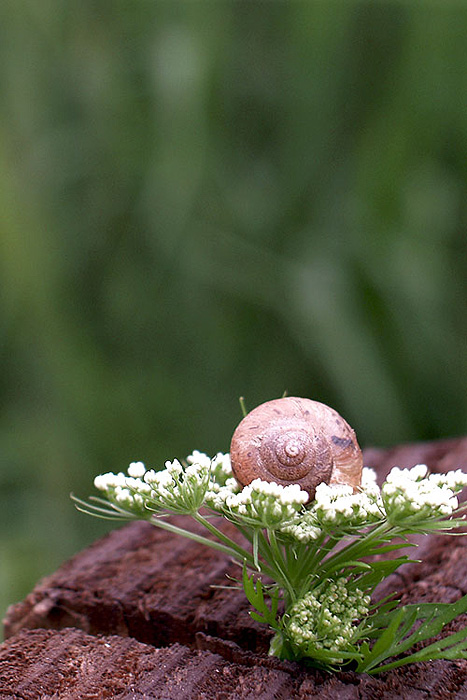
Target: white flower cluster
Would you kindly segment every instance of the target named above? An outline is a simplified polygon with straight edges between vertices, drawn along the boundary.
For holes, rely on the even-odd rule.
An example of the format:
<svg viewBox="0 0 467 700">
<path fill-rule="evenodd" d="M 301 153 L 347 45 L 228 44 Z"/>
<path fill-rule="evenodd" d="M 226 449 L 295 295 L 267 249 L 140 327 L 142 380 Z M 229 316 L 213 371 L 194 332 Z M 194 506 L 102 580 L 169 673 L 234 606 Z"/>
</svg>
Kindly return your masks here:
<svg viewBox="0 0 467 700">
<path fill-rule="evenodd" d="M 291 520 L 282 524 L 279 531 L 288 539 L 290 538 L 304 544 L 315 542 L 322 534 L 322 530 L 313 511 L 306 511 L 297 514 L 294 519 Z"/>
<path fill-rule="evenodd" d="M 392 520 L 398 520 L 416 517 L 416 519 L 450 516 L 458 508 L 458 500 L 455 494 L 461 491 L 463 487 L 467 485 L 467 475 L 460 470 L 449 472 L 445 474 L 431 474 L 427 476 L 428 470 L 426 465 L 421 464 L 409 469 L 392 468 L 382 488 L 382 495 L 387 515 Z"/>
<path fill-rule="evenodd" d="M 302 543 L 310 543 L 317 540 L 323 532 L 338 529 L 346 530 L 371 524 L 383 518 L 384 514 L 380 490 L 376 482 L 376 473 L 371 469 L 363 468 L 361 490 L 354 493 L 352 487 L 338 484 L 330 485 L 323 483 L 319 484 L 316 490 L 315 499 L 309 508 L 297 515 L 291 522 L 285 523 L 281 529 L 282 533 Z"/>
<path fill-rule="evenodd" d="M 345 650 L 352 642 L 356 631 L 355 622 L 368 614 L 370 602 L 370 596 L 364 595 L 363 591 L 357 588 L 350 589 L 348 578 L 341 577 L 334 580 L 325 580 L 315 589 L 309 592 L 292 607 L 289 613 L 290 618 L 287 624 L 287 633 L 293 644 L 297 646 L 302 654 L 308 656 L 316 656 L 316 650 L 325 650 L 337 653 L 333 663 L 342 663 L 343 659 L 339 657 L 339 651 Z"/>
<path fill-rule="evenodd" d="M 210 461 L 202 457 L 198 458 L 187 459 L 188 464 L 185 468 L 177 459 L 165 462 L 165 469 L 160 471 L 149 470 L 144 476 L 144 482 L 150 486 L 151 492 L 147 504 L 150 508 L 159 509 L 166 509 L 173 512 L 186 513 L 195 513 L 203 503 L 210 476 Z"/>
<path fill-rule="evenodd" d="M 223 485 L 221 485 L 216 481 L 212 480 L 206 493 L 205 504 L 213 510 L 223 514 L 225 510 L 230 507 L 225 504 L 230 503 L 230 498 L 240 492 L 242 487 L 232 475 L 231 477 L 226 478 Z"/>
<path fill-rule="evenodd" d="M 336 485 L 319 484 L 316 490 L 315 501 L 313 508 L 314 513 L 319 524 L 326 529 L 341 526 L 356 527 L 375 522 L 383 518 L 383 505 L 380 490 L 376 482 L 376 475 L 374 471 L 368 468 L 364 468 L 362 474 L 362 481 L 361 490 L 354 493 L 352 486 L 334 484 Z"/>
<path fill-rule="evenodd" d="M 210 462 L 211 478 L 211 482 L 217 486 L 221 487 L 225 485 L 229 479 L 233 478 L 231 466 L 230 455 L 229 453 L 218 453 Z M 204 459 L 209 460 L 210 458 L 195 450 L 191 456 L 187 458 L 187 462 L 199 460 L 202 454 Z"/>
<path fill-rule="evenodd" d="M 458 506 L 457 494 L 467 483 L 467 475 L 460 470 L 439 474 L 428 475 L 426 465 L 418 465 L 409 470 L 393 468 L 380 492 L 374 470 L 363 468 L 361 486 L 355 494 L 351 486 L 318 484 L 314 501 L 306 506 L 308 495 L 298 484 L 283 486 L 257 479 L 242 489 L 232 474 L 229 454 L 219 453 L 212 459 L 202 452 L 194 451 L 183 466 L 178 460 L 166 461 L 163 471 L 147 470 L 143 462 L 131 462 L 126 473 L 108 473 L 96 477 L 94 484 L 112 503 L 147 519 L 153 511 L 167 510 L 178 513 L 195 513 L 204 505 L 232 520 L 248 526 L 280 530 L 285 537 L 303 543 L 312 543 L 331 530 L 351 531 L 379 521 L 387 516 L 392 523 L 405 519 L 431 519 L 451 515 Z"/>
<path fill-rule="evenodd" d="M 256 479 L 239 491 L 236 479 L 228 479 L 225 486 L 207 493 L 206 503 L 216 510 L 220 511 L 227 517 L 255 527 L 275 529 L 295 517 L 297 513 L 308 500 L 308 494 L 300 489 L 298 484 L 283 486 L 273 482 L 267 482 L 260 479 Z"/>
<path fill-rule="evenodd" d="M 212 460 L 202 452 L 194 451 L 186 460 L 188 466 L 184 466 L 177 460 L 167 461 L 162 471 L 148 470 L 142 462 L 132 462 L 127 469 L 129 475 L 108 473 L 96 477 L 94 483 L 97 488 L 105 493 L 107 497 L 118 505 L 133 512 L 142 513 L 149 517 L 151 511 L 166 510 L 178 513 L 195 513 L 203 504 L 213 473 L 223 482 L 231 472 L 229 456 L 220 453 Z"/>
<path fill-rule="evenodd" d="M 128 476 L 121 472 L 117 474 L 111 472 L 99 475 L 94 480 L 94 486 L 105 494 L 109 500 L 126 509 L 139 513 L 145 512 L 144 497 L 150 493 L 150 488 L 140 480 L 140 476 L 146 471 L 143 462 L 132 462 L 128 468 Z"/>
</svg>

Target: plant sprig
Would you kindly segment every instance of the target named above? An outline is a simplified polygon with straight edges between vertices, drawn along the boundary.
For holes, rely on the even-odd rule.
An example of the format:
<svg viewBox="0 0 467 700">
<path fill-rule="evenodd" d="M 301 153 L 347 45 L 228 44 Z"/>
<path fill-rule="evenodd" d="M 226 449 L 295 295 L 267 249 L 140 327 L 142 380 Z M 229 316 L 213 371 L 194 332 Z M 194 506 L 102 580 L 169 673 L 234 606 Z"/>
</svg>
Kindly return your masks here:
<svg viewBox="0 0 467 700">
<path fill-rule="evenodd" d="M 231 473 L 229 455 L 219 454 L 213 459 L 195 451 L 183 464 L 176 460 L 166 463 L 162 471 L 147 470 L 142 462 L 131 463 L 126 473 L 99 475 L 94 484 L 103 495 L 85 501 L 73 496 L 77 509 L 97 517 L 118 520 L 144 519 L 159 527 L 220 551 L 240 563 L 243 568 L 242 584 L 246 597 L 254 609 L 250 614 L 256 621 L 268 625 L 274 632 L 269 653 L 330 671 L 346 667 L 372 674 L 417 661 L 437 659 L 467 658 L 467 629 L 463 629 L 409 654 L 413 646 L 437 636 L 449 622 L 467 611 L 467 596 L 452 604 L 422 604 L 399 606 L 397 601 L 384 601 L 378 606 L 371 604 L 371 597 L 378 583 L 411 560 L 405 553 L 388 559 L 383 556 L 413 546 L 407 537 L 414 533 L 452 533 L 466 522 L 456 496 L 467 483 L 467 475 L 459 470 L 443 475 L 430 474 L 423 464 L 409 470 L 393 469 L 380 490 L 373 470 L 363 469 L 362 487 L 357 494 L 348 486 L 319 484 L 313 501 L 308 504 L 308 494 L 295 484 L 286 487 L 257 479 L 242 489 Z M 246 544 L 242 546 L 214 524 L 211 515 L 220 516 L 234 524 L 244 537 Z M 187 515 L 209 533 L 208 537 L 187 528 L 176 526 L 165 517 L 170 513 Z"/>
</svg>

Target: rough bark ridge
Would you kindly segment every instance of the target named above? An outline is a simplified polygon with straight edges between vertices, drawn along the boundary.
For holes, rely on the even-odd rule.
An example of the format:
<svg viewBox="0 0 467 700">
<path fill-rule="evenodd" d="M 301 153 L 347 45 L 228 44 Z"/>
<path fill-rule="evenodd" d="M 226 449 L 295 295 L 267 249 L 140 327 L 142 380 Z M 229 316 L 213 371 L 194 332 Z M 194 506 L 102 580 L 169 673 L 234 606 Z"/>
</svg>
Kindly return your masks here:
<svg viewBox="0 0 467 700">
<path fill-rule="evenodd" d="M 228 583 L 226 575 L 237 577 L 240 571 L 220 554 L 142 523 L 133 523 L 111 533 L 64 564 L 58 571 L 41 581 L 26 599 L 10 608 L 4 622 L 6 640 L 0 648 L 0 699 L 67 698 L 184 698 L 188 699 L 229 698 L 425 698 L 454 699 L 467 698 L 467 660 L 434 662 L 395 670 L 376 678 L 347 672 L 331 676 L 315 671 L 305 671 L 298 665 L 267 657 L 269 633 L 248 616 L 248 606 L 241 592 L 211 587 Z M 452 602 L 467 593 L 467 538 L 430 536 L 419 541 L 418 555 L 424 563 L 407 565 L 379 590 L 381 596 L 397 590 L 405 602 L 434 601 Z M 366 449 L 364 463 L 377 469 L 381 481 L 394 464 L 403 467 L 425 462 L 433 472 L 467 467 L 467 438 L 438 442 L 407 445 L 388 450 Z"/>
</svg>

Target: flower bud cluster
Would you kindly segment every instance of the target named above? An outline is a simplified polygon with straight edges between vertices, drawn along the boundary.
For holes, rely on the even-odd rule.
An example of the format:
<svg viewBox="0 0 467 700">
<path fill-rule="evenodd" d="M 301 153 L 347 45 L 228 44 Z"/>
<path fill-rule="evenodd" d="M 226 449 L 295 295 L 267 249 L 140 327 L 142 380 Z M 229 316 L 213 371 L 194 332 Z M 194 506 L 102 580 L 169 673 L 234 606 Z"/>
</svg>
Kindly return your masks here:
<svg viewBox="0 0 467 700">
<path fill-rule="evenodd" d="M 283 486 L 273 482 L 268 482 L 256 479 L 237 493 L 234 488 L 238 489 L 236 482 L 229 479 L 225 486 L 212 495 L 208 494 L 207 504 L 220 511 L 227 517 L 237 519 L 253 527 L 275 529 L 296 516 L 308 499 L 308 494 L 300 489 L 298 484 Z"/>
<path fill-rule="evenodd" d="M 219 487 L 223 487 L 229 479 L 233 479 L 230 457 L 229 453 L 224 454 L 219 452 L 212 460 L 206 455 L 195 450 L 187 459 L 187 463 L 199 462 L 201 458 L 210 463 L 211 479 L 212 483 Z"/>
<path fill-rule="evenodd" d="M 204 460 L 191 462 L 185 468 L 177 459 L 165 462 L 165 469 L 161 471 L 149 470 L 144 476 L 145 483 L 149 485 L 151 489 L 150 495 L 147 501 L 147 506 L 156 510 L 164 509 L 180 513 L 196 513 L 203 503 L 209 479 L 210 471 L 209 463 Z"/>
<path fill-rule="evenodd" d="M 230 507 L 226 505 L 230 501 L 231 497 L 239 493 L 242 487 L 233 476 L 228 477 L 221 486 L 217 481 L 211 480 L 209 487 L 206 493 L 205 504 L 209 508 L 222 514 Z"/>
<path fill-rule="evenodd" d="M 303 544 L 306 544 L 314 542 L 322 535 L 322 531 L 315 514 L 313 511 L 306 511 L 297 514 L 293 519 L 283 523 L 280 528 L 280 533 L 286 537 L 284 538 L 295 540 Z"/>
<path fill-rule="evenodd" d="M 125 509 L 130 510 L 136 514 L 141 514 L 145 512 L 144 498 L 150 493 L 150 489 L 147 485 L 143 483 L 139 477 L 146 471 L 143 462 L 132 462 L 128 468 L 128 476 L 122 472 L 115 474 L 111 472 L 99 475 L 94 480 L 94 484 L 97 489 L 105 493 L 106 497 L 112 502 Z"/>
<path fill-rule="evenodd" d="M 292 607 L 286 629 L 291 642 L 300 649 L 301 654 L 308 656 L 315 656 L 317 650 L 325 650 L 336 653 L 335 663 L 342 663 L 339 652 L 350 648 L 355 637 L 356 629 L 355 622 L 368 614 L 370 603 L 370 596 L 366 595 L 358 588 L 349 586 L 349 580 L 345 577 L 341 577 L 334 580 L 325 580 L 316 588 L 308 593 Z"/>
<path fill-rule="evenodd" d="M 281 528 L 282 533 L 302 543 L 310 543 L 317 540 L 323 532 L 336 529 L 349 530 L 371 524 L 380 520 L 384 517 L 383 506 L 380 490 L 376 482 L 376 474 L 372 469 L 364 468 L 362 475 L 362 487 L 358 492 L 354 493 L 352 487 L 338 484 L 328 485 L 324 483 L 319 484 L 316 490 L 315 499 L 310 507 L 296 516 L 292 521 L 284 524 Z"/>
<path fill-rule="evenodd" d="M 373 523 L 383 518 L 383 505 L 379 488 L 376 482 L 376 473 L 372 470 L 364 467 L 362 475 L 362 489 L 354 493 L 353 488 L 347 485 L 328 485 L 324 483 L 319 484 L 316 490 L 315 500 L 313 511 L 319 524 L 326 529 L 344 526 L 351 528 Z"/>
<path fill-rule="evenodd" d="M 187 465 L 183 466 L 178 460 L 167 461 L 162 471 L 148 470 L 142 462 L 132 462 L 128 468 L 128 476 L 122 473 L 116 474 L 109 473 L 96 477 L 94 484 L 99 490 L 104 491 L 109 500 L 126 509 L 138 513 L 144 513 L 148 517 L 151 511 L 167 510 L 178 513 L 194 513 L 203 505 L 213 471 L 221 480 L 225 480 L 230 471 L 230 460 L 228 455 L 218 454 L 212 461 L 206 454 L 196 451 L 186 459 Z"/>
<path fill-rule="evenodd" d="M 95 486 L 104 493 L 110 501 L 138 516 L 150 517 L 150 513 L 165 510 L 177 513 L 195 513 L 204 505 L 224 516 L 247 526 L 280 530 L 285 537 L 302 543 L 313 543 L 330 530 L 349 533 L 387 518 L 393 522 L 433 519 L 451 515 L 458 506 L 457 494 L 467 483 L 467 475 L 460 470 L 439 474 L 428 475 L 426 465 L 418 465 L 409 470 L 393 468 L 380 492 L 374 470 L 363 468 L 361 488 L 356 492 L 348 485 L 320 483 L 317 488 L 314 501 L 306 506 L 309 495 L 296 484 L 284 486 L 256 479 L 250 484 L 242 488 L 233 476 L 229 455 L 219 453 L 212 459 L 202 452 L 194 451 L 183 465 L 178 460 L 166 461 L 163 471 L 147 470 L 143 462 L 131 462 L 126 473 L 106 473 L 95 478 Z"/>
<path fill-rule="evenodd" d="M 451 515 L 458 506 L 458 500 L 455 494 L 461 491 L 463 487 L 467 485 L 467 475 L 460 470 L 455 471 L 444 474 L 432 474 L 427 476 L 428 468 L 424 465 L 417 465 L 411 469 L 401 469 L 396 467 L 391 470 L 382 488 L 382 495 L 386 512 L 389 519 L 393 521 L 416 517 L 418 519 L 442 517 Z"/>
</svg>

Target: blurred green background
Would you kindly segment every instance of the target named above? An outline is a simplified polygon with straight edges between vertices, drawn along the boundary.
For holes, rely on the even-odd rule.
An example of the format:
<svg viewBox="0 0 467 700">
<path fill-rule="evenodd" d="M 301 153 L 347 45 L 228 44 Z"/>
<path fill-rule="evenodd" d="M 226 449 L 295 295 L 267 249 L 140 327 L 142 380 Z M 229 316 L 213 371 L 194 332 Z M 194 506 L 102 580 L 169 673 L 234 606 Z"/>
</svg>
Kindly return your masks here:
<svg viewBox="0 0 467 700">
<path fill-rule="evenodd" d="M 0 486 L 0 609 L 24 596 L 36 581 L 109 528 L 75 511 L 68 493 L 91 494 L 93 476 L 140 459 L 153 466 L 197 448 L 210 453 L 228 450 L 231 433 L 241 416 L 237 397 L 245 395 L 248 408 L 287 392 L 331 403 L 351 422 L 363 445 L 384 445 L 466 434 L 467 411 L 466 306 L 467 138 L 467 9 L 465 3 L 253 1 L 2 0 L 0 11 L 0 334 L 1 343 Z"/>
</svg>

